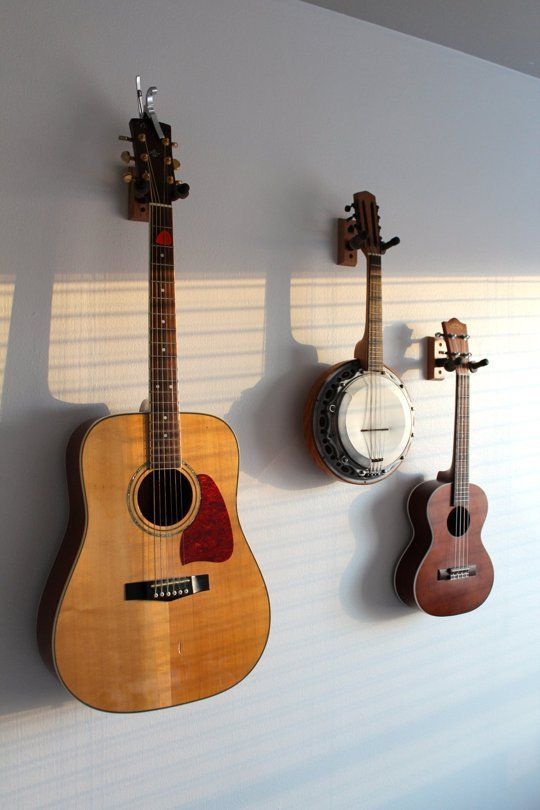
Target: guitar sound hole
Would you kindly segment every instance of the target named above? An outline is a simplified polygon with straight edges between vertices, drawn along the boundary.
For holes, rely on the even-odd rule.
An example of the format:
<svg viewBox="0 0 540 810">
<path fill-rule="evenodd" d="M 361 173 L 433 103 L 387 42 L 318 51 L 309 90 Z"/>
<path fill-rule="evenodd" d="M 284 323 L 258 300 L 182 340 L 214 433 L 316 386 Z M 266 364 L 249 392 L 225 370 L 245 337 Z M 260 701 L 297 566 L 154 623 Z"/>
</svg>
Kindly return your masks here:
<svg viewBox="0 0 540 810">
<path fill-rule="evenodd" d="M 451 535 L 455 537 L 460 537 L 468 531 L 470 523 L 470 515 L 467 509 L 462 506 L 457 506 L 452 509 L 448 516 L 447 523 L 448 529 Z"/>
<path fill-rule="evenodd" d="M 177 469 L 157 469 L 149 471 L 141 483 L 137 495 L 139 509 L 147 521 L 158 526 L 167 527 L 177 524 L 187 515 L 191 507 L 193 499 L 193 492 L 192 487 L 187 477 Z"/>
</svg>

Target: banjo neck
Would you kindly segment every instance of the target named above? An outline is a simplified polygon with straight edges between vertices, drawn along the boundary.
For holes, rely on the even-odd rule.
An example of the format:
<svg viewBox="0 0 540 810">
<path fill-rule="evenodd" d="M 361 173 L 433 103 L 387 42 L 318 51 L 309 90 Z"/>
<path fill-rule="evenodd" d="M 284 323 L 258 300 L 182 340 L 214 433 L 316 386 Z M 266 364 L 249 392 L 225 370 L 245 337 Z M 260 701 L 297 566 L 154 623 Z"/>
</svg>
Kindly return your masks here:
<svg viewBox="0 0 540 810">
<path fill-rule="evenodd" d="M 367 282 L 365 335 L 363 342 L 365 347 L 364 358 L 368 371 L 379 372 L 383 370 L 383 347 L 382 324 L 382 292 L 381 269 L 381 254 L 367 254 Z"/>
<path fill-rule="evenodd" d="M 345 209 L 355 211 L 350 219 L 353 223 L 347 230 L 356 234 L 348 241 L 349 249 L 360 249 L 366 258 L 367 274 L 366 313 L 364 337 L 356 347 L 355 357 L 361 361 L 365 369 L 372 372 L 382 372 L 384 368 L 383 362 L 381 257 L 387 250 L 401 242 L 397 236 L 386 242 L 381 240 L 379 212 L 375 196 L 368 191 L 355 193 L 353 203 Z"/>
</svg>

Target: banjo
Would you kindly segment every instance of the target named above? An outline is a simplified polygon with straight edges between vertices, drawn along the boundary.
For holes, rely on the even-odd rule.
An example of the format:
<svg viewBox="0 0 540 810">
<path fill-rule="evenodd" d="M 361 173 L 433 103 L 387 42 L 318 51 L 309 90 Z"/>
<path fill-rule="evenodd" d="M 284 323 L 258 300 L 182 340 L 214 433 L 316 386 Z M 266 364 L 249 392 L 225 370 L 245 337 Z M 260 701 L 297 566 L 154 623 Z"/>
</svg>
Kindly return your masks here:
<svg viewBox="0 0 540 810">
<path fill-rule="evenodd" d="M 312 388 L 304 413 L 304 427 L 309 449 L 315 461 L 325 472 L 346 482 L 356 484 L 370 484 L 385 478 L 397 469 L 408 451 L 413 434 L 413 408 L 408 394 L 400 378 L 383 363 L 381 257 L 390 247 L 399 244 L 399 238 L 395 237 L 387 242 L 381 241 L 378 208 L 374 195 L 366 191 L 355 194 L 353 203 L 344 209 L 352 212 L 347 230 L 352 235 L 346 247 L 350 250 L 361 249 L 366 259 L 367 269 L 366 319 L 364 336 L 355 348 L 355 358 L 338 364 L 325 371 Z"/>
</svg>

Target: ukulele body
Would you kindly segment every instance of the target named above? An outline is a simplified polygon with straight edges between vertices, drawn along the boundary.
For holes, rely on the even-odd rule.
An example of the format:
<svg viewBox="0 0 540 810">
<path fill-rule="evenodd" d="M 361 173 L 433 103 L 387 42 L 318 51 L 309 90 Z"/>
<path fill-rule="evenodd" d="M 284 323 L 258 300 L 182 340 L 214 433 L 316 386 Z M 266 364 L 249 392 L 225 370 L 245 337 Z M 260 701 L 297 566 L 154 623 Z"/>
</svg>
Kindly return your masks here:
<svg viewBox="0 0 540 810">
<path fill-rule="evenodd" d="M 72 695 L 94 708 L 114 712 L 136 712 L 187 703 L 227 690 L 243 679 L 253 668 L 263 652 L 269 632 L 270 610 L 265 583 L 239 524 L 236 507 L 238 452 L 235 435 L 222 419 L 202 414 L 181 413 L 182 461 L 194 476 L 194 500 L 184 528 L 160 538 L 137 512 L 136 489 L 147 466 L 148 413 L 114 415 L 77 430 L 70 443 L 67 460 L 71 510 L 67 533 L 43 595 L 38 618 L 38 640 L 44 658 Z M 162 599 L 154 596 L 155 582 L 161 590 Z M 143 583 L 150 596 L 135 591 Z M 127 599 L 126 584 L 134 588 Z M 172 597 L 175 589 L 183 598 Z"/>
<path fill-rule="evenodd" d="M 492 562 L 481 541 L 481 532 L 488 506 L 486 495 L 481 488 L 473 484 L 469 484 L 469 517 L 467 537 L 456 528 L 451 483 L 437 480 L 420 483 L 411 493 L 408 502 L 408 512 L 413 531 L 412 539 L 396 566 L 394 581 L 396 591 L 401 600 L 409 606 L 416 607 L 433 616 L 447 616 L 469 612 L 480 606 L 487 598 L 493 585 L 494 575 Z M 459 568 L 469 571 L 467 576 L 459 576 Z M 456 578 L 450 578 L 452 570 Z"/>
</svg>

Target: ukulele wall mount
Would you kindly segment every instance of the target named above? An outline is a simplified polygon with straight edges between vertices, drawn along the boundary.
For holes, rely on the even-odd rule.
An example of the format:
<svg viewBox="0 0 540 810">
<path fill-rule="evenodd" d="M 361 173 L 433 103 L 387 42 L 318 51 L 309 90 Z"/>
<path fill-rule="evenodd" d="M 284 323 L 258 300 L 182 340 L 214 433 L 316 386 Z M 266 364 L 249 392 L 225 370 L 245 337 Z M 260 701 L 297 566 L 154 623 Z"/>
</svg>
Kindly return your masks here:
<svg viewBox="0 0 540 810">
<path fill-rule="evenodd" d="M 134 157 L 129 150 L 121 152 L 121 159 L 127 166 L 123 173 L 123 178 L 127 185 L 128 199 L 128 211 L 127 218 L 132 221 L 149 222 L 148 183 L 142 178 L 138 176 L 134 163 Z M 147 117 L 151 122 L 159 138 L 163 141 L 164 135 L 155 108 L 155 97 L 157 93 L 157 87 L 153 86 L 149 87 L 143 100 L 140 76 L 136 76 L 137 99 L 139 118 Z M 189 195 L 189 184 L 178 181 L 176 188 L 177 198 L 184 199 Z M 120 141 L 131 143 L 133 139 L 129 136 L 118 135 Z M 180 167 L 180 163 L 176 158 L 173 162 L 175 170 Z M 173 142 L 171 146 L 176 149 L 179 143 Z"/>
<path fill-rule="evenodd" d="M 447 352 L 443 333 L 438 332 L 433 336 L 426 336 L 426 379 L 431 380 L 440 380 L 445 378 L 446 374 L 455 371 L 458 366 L 467 366 L 470 372 L 475 373 L 479 368 L 489 365 L 489 360 L 485 358 L 479 361 L 470 361 L 471 354 L 467 352 L 458 353 L 454 352 Z M 469 339 L 469 335 L 449 335 L 448 337 L 452 338 L 459 337 L 465 339 Z"/>
</svg>

